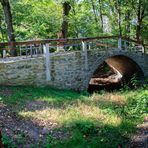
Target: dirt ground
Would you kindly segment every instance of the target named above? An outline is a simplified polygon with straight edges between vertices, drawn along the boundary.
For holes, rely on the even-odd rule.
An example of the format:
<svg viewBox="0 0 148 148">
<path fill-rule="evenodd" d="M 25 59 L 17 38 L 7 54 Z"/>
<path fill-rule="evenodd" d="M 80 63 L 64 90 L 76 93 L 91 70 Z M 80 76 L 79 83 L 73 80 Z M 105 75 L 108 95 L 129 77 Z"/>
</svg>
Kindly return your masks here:
<svg viewBox="0 0 148 148">
<path fill-rule="evenodd" d="M 34 146 L 37 144 L 41 144 L 46 143 L 46 139 L 48 135 L 50 135 L 54 138 L 60 140 L 68 139 L 71 135 L 70 130 L 65 131 L 61 128 L 58 127 L 58 124 L 52 121 L 48 120 L 44 121 L 45 120 L 30 119 L 24 118 L 18 115 L 18 114 L 13 107 L 5 105 L 4 103 L 0 102 L 0 132 L 1 130 L 3 136 L 6 135 L 12 140 L 10 142 L 14 143 L 19 148 L 29 148 L 33 145 Z M 148 146 L 148 117 L 145 117 L 143 124 L 137 125 L 137 132 L 131 139 L 129 146 L 129 148 L 147 148 Z M 49 105 L 47 106 L 47 104 L 43 101 L 39 101 L 33 100 L 35 101 L 27 101 L 25 104 L 25 110 L 28 111 L 39 109 L 47 107 L 50 107 Z M 5 89 L 2 93 L 6 96 L 11 96 L 13 92 L 9 90 Z M 58 130 L 54 129 L 58 128 Z"/>
<path fill-rule="evenodd" d="M 46 142 L 45 139 L 49 133 L 52 136 L 57 139 L 61 139 L 68 138 L 70 135 L 70 133 L 63 131 L 54 131 L 53 129 L 57 127 L 57 124 L 49 121 L 47 122 L 36 120 L 24 119 L 18 116 L 13 110 L 13 108 L 8 107 L 5 105 L 1 103 L 0 104 L 0 129 L 2 133 L 2 134 L 6 134 L 12 141 L 14 143 L 18 146 L 18 147 L 23 148 L 21 147 L 30 148 L 31 145 L 34 145 L 38 143 L 42 143 Z M 137 125 L 137 134 L 134 136 L 132 138 L 130 142 L 129 148 L 147 148 L 148 144 L 148 117 L 146 117 L 144 122 L 140 125 Z M 30 102 L 26 103 L 26 109 L 32 110 L 35 106 L 35 108 L 39 108 L 43 105 L 45 105 L 35 101 L 34 102 Z"/>
<path fill-rule="evenodd" d="M 47 122 L 36 120 L 25 119 L 21 117 L 20 117 L 14 112 L 12 108 L 8 107 L 5 105 L 1 103 L 0 104 L 0 130 L 2 133 L 2 135 L 7 135 L 12 141 L 12 143 L 16 144 L 18 147 L 23 148 L 21 147 L 30 148 L 31 145 L 35 145 L 35 144 L 47 142 L 45 140 L 49 134 L 54 138 L 60 140 L 58 139 L 63 139 L 68 137 L 69 135 L 70 134 L 66 132 L 61 130 L 55 131 L 53 129 L 57 128 L 57 124 L 49 121 Z M 40 107 L 42 105 L 39 103 L 34 101 L 34 102 L 27 103 L 27 107 L 28 109 L 32 109 L 33 106 L 36 106 L 36 108 Z"/>
</svg>

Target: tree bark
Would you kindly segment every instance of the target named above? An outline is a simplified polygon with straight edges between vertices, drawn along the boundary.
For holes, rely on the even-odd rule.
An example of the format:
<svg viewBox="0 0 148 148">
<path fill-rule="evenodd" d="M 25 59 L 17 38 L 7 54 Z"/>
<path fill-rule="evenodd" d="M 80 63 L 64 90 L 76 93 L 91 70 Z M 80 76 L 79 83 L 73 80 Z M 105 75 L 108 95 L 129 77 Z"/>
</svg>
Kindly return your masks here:
<svg viewBox="0 0 148 148">
<path fill-rule="evenodd" d="M 118 19 L 119 31 L 119 35 L 122 36 L 122 32 L 121 23 L 121 5 L 119 1 L 118 4 Z"/>
<path fill-rule="evenodd" d="M 116 0 L 116 2 L 115 6 L 118 13 L 118 24 L 119 32 L 119 36 L 122 36 L 122 32 L 121 21 L 121 0 Z"/>
<path fill-rule="evenodd" d="M 7 27 L 8 41 L 10 45 L 9 48 L 10 48 L 10 52 L 11 56 L 15 56 L 17 54 L 15 48 L 14 44 L 15 40 L 14 32 L 12 20 L 11 8 L 10 5 L 9 0 L 0 0 L 1 4 L 3 8 L 5 19 L 6 25 Z"/>
<path fill-rule="evenodd" d="M 93 0 L 91 0 L 91 2 L 92 6 L 95 19 L 95 20 L 98 25 L 98 21 L 96 11 L 95 5 Z"/>
<path fill-rule="evenodd" d="M 126 27 L 126 31 L 128 35 L 129 37 L 130 35 L 130 30 L 131 32 L 130 27 L 130 20 L 129 22 L 130 18 L 130 11 L 128 11 L 126 15 L 125 13 L 125 20 L 127 23 L 125 27 Z"/>
<path fill-rule="evenodd" d="M 58 38 L 67 38 L 68 30 L 68 16 L 71 9 L 70 3 L 67 1 L 63 3 L 63 20 L 61 28 L 61 32 L 60 30 Z"/>
<path fill-rule="evenodd" d="M 74 18 L 75 31 L 75 34 L 78 39 L 79 36 L 79 28 L 78 30 L 76 19 Z M 75 4 L 75 2 L 72 6 L 73 14 L 76 15 Z"/>
<path fill-rule="evenodd" d="M 101 30 L 103 34 L 104 31 L 104 25 L 102 12 L 101 1 L 102 0 L 99 0 L 99 8 L 100 14 L 101 26 Z"/>
<path fill-rule="evenodd" d="M 144 16 L 145 9 L 144 8 L 141 0 L 138 1 L 138 6 L 137 17 L 137 21 L 136 34 L 136 38 L 139 43 L 141 42 L 141 27 Z"/>
<path fill-rule="evenodd" d="M 125 20 L 127 23 L 125 26 L 125 34 L 124 35 L 128 37 L 126 38 L 130 38 L 131 31 L 130 18 L 130 11 L 126 11 L 128 12 L 125 14 Z M 125 42 L 126 46 L 129 46 L 129 42 Z"/>
</svg>

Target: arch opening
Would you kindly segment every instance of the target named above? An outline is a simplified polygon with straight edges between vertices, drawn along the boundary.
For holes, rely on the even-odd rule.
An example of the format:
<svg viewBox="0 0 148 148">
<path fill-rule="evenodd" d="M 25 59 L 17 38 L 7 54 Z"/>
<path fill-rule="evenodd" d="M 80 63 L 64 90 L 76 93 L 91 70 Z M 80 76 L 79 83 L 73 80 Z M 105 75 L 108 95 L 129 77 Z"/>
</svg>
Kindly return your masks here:
<svg viewBox="0 0 148 148">
<path fill-rule="evenodd" d="M 112 91 L 121 88 L 123 85 L 123 83 L 131 87 L 132 87 L 131 80 L 132 79 L 134 78 L 139 80 L 142 79 L 144 74 L 139 65 L 134 61 L 130 58 L 126 56 L 122 55 L 117 55 L 107 58 L 100 66 L 99 64 L 97 68 L 94 72 L 89 82 L 88 91 L 91 92 L 104 89 L 107 90 Z"/>
</svg>

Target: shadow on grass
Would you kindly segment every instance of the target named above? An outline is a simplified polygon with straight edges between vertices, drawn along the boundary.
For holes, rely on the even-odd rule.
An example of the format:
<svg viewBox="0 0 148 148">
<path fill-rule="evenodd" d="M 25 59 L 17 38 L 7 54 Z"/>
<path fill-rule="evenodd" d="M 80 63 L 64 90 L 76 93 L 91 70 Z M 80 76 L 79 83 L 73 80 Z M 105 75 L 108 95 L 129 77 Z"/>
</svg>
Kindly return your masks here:
<svg viewBox="0 0 148 148">
<path fill-rule="evenodd" d="M 87 121 L 77 121 L 73 123 L 72 134 L 71 138 L 68 139 L 63 141 L 58 141 L 54 140 L 50 143 L 49 141 L 49 145 L 50 145 L 53 147 L 67 148 L 69 147 L 76 148 L 74 147 L 87 148 L 116 148 L 119 146 L 126 147 L 128 143 L 128 139 L 121 131 L 121 126 L 128 126 L 128 128 L 132 128 L 134 126 L 126 123 L 121 123 L 121 125 L 117 127 L 116 127 L 109 125 L 104 125 L 101 127 L 95 126 L 93 122 L 88 121 L 90 120 Z M 48 141 L 47 142 L 48 144 Z"/>
<path fill-rule="evenodd" d="M 82 92 L 83 93 L 78 93 L 74 91 L 66 90 L 61 90 L 48 87 L 39 87 L 23 86 L 20 86 L 16 87 L 0 87 L 0 101 L 2 101 L 6 104 L 11 105 L 18 104 L 22 104 L 22 106 L 24 102 L 32 100 L 40 100 L 45 101 L 51 103 L 62 103 L 67 101 L 71 102 L 69 101 L 81 100 L 85 99 L 86 96 L 88 96 L 88 93 Z"/>
<path fill-rule="evenodd" d="M 43 131 L 46 126 L 47 125 L 41 125 L 40 122 L 29 119 L 24 118 L 19 116 L 18 114 L 12 116 L 12 113 L 8 113 L 9 119 L 3 120 L 3 125 L 0 129 L 2 130 L 3 134 L 7 134 L 8 136 L 11 140 L 5 144 L 10 147 L 12 146 L 19 147 L 28 147 L 26 146 L 33 147 L 44 147 L 48 148 L 52 147 L 52 148 L 56 147 L 61 148 L 69 148 L 69 147 L 73 148 L 77 147 L 82 148 L 115 148 L 121 145 L 126 148 L 128 139 L 126 131 L 127 133 L 127 128 L 131 130 L 132 128 L 133 130 L 133 124 L 126 122 L 123 121 L 119 126 L 113 126 L 105 124 L 100 121 L 99 125 L 94 124 L 94 122 L 88 119 L 86 120 L 81 119 L 74 121 L 67 126 L 57 127 L 55 127 L 51 125 L 50 129 L 43 133 Z"/>
<path fill-rule="evenodd" d="M 98 119 L 85 118 L 80 118 L 77 120 L 73 120 L 66 123 L 61 126 L 55 126 L 54 123 L 46 122 L 35 119 L 27 118 L 19 115 L 18 113 L 23 110 L 30 111 L 41 111 L 48 108 L 51 109 L 66 109 L 68 105 L 79 105 L 75 103 L 80 101 L 89 106 L 93 102 L 89 98 L 87 93 L 77 93 L 73 91 L 64 90 L 60 90 L 44 87 L 46 88 L 21 87 L 0 87 L 0 94 L 1 100 L 6 106 L 0 108 L 1 110 L 0 115 L 0 122 L 1 124 L 0 129 L 10 137 L 14 142 L 18 146 L 26 146 L 28 145 L 34 147 L 53 147 L 70 148 L 68 147 L 76 148 L 74 147 L 81 148 L 85 147 L 94 148 L 114 148 L 120 145 L 126 148 L 129 135 L 134 132 L 135 128 L 135 123 L 133 119 L 126 119 L 126 115 L 121 112 L 124 112 L 124 106 L 119 106 L 115 103 L 108 102 L 106 99 L 105 103 L 103 100 L 94 100 L 93 105 L 103 110 L 107 109 L 105 114 L 116 114 L 121 117 L 121 122 L 119 125 L 115 126 L 105 123 Z M 36 101 L 35 106 L 33 105 Z"/>
</svg>

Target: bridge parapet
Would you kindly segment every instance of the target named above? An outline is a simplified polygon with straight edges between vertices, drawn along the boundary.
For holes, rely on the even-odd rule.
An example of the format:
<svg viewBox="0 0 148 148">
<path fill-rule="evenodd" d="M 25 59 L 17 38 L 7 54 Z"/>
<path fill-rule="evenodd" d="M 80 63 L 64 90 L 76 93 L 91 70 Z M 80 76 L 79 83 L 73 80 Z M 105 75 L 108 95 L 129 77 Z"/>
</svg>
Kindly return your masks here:
<svg viewBox="0 0 148 148">
<path fill-rule="evenodd" d="M 22 42 L 6 43 L 0 43 L 0 58 L 4 58 L 12 56 L 12 55 L 9 54 L 11 53 L 9 49 L 12 49 L 11 46 L 13 46 L 13 51 L 14 49 L 16 52 L 18 57 L 19 56 L 26 56 L 26 58 L 29 57 L 36 57 L 42 55 L 44 52 L 44 46 L 47 45 L 49 46 L 50 52 L 58 52 L 75 51 L 82 50 L 85 45 L 88 49 L 94 49 L 98 48 L 102 49 L 117 48 L 120 50 L 129 50 L 133 49 L 132 50 L 140 51 L 144 53 L 145 52 L 144 47 L 146 46 L 142 44 L 137 42 L 137 41 L 130 39 L 126 37 L 112 36 L 103 36 L 105 37 L 99 37 L 85 38 L 81 38 L 61 39 L 54 39 L 38 40 L 26 41 Z"/>
<path fill-rule="evenodd" d="M 144 73 L 145 76 L 148 77 L 148 56 L 142 52 L 133 47 L 125 48 L 125 46 L 120 49 L 116 47 L 119 44 L 110 44 L 96 39 L 90 40 L 86 40 L 76 41 L 70 44 L 66 44 L 62 42 L 58 45 L 55 46 L 47 44 L 43 44 L 41 48 L 38 47 L 34 49 L 40 49 L 42 53 L 35 54 L 31 54 L 23 55 L 17 57 L 1 58 L 0 61 L 0 85 L 35 85 L 44 86 L 48 85 L 59 88 L 66 89 L 82 90 L 86 90 L 89 82 L 94 72 L 100 64 L 108 58 L 117 55 L 123 55 L 130 58 L 138 64 Z M 58 53 L 57 50 L 58 47 L 62 47 Z M 51 53 L 52 49 L 56 50 L 56 51 Z M 34 48 L 30 48 L 32 49 L 31 53 L 33 53 L 33 49 Z"/>
<path fill-rule="evenodd" d="M 47 81 L 46 68 L 46 59 L 44 56 L 36 58 L 19 59 L 10 61 L 0 62 L 0 85 L 36 85 L 43 86 L 50 85 L 50 86 L 64 89 L 85 90 L 87 89 L 88 85 L 89 82 L 94 72 L 100 64 L 108 58 L 117 55 L 123 55 L 128 57 L 133 60 L 140 66 L 146 77 L 148 77 L 148 56 L 144 54 L 140 53 L 125 51 L 127 50 L 119 51 L 118 49 L 114 49 L 107 52 L 106 51 L 96 52 L 96 50 L 88 50 L 88 54 L 87 52 L 88 58 L 88 69 L 86 69 L 85 64 L 85 55 L 83 51 L 77 51 L 66 53 L 60 53 L 52 54 L 50 58 L 51 61 L 50 66 L 50 74 L 51 79 Z"/>
</svg>

